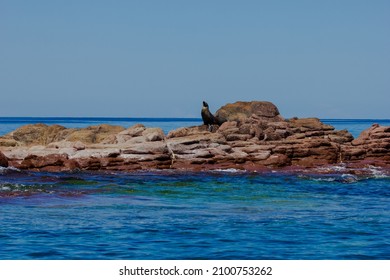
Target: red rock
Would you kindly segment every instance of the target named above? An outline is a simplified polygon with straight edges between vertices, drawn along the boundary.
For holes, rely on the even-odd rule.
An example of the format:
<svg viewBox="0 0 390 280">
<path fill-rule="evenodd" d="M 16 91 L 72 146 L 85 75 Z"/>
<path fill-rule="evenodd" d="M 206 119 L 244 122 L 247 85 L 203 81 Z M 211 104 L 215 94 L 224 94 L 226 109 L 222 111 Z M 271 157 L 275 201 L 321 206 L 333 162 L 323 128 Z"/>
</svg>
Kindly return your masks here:
<svg viewBox="0 0 390 280">
<path fill-rule="evenodd" d="M 207 126 L 205 125 L 203 125 L 201 126 L 185 127 L 176 129 L 169 132 L 166 138 L 172 138 L 185 137 L 193 135 L 207 134 L 211 134 L 208 130 Z"/>
<path fill-rule="evenodd" d="M 252 136 L 248 134 L 230 134 L 226 136 L 226 140 L 229 141 L 245 141 L 251 138 L 252 138 Z"/>
<path fill-rule="evenodd" d="M 115 158 L 110 157 L 106 158 L 102 158 L 100 161 L 102 167 L 115 167 L 123 165 L 125 161 L 125 159 L 121 158 Z"/>
<path fill-rule="evenodd" d="M 339 131 L 333 131 L 332 133 L 328 134 L 328 137 L 330 141 L 335 142 L 340 144 L 344 143 L 348 143 L 354 140 L 354 139 L 351 133 L 350 133 L 346 130 L 341 130 Z"/>
<path fill-rule="evenodd" d="M 26 167 L 28 169 L 32 169 L 36 168 L 38 169 L 49 166 L 63 166 L 64 162 L 68 160 L 68 157 L 65 155 L 53 154 L 49 154 L 51 155 L 43 156 L 29 155 L 22 161 L 21 165 Z"/>
<path fill-rule="evenodd" d="M 236 121 L 227 121 L 222 124 L 217 131 L 217 133 L 220 133 L 226 136 L 227 135 L 234 133 L 238 133 L 239 131 L 239 129 Z"/>
<path fill-rule="evenodd" d="M 293 164 L 297 166 L 308 167 L 313 167 L 324 166 L 329 165 L 329 162 L 327 160 L 323 159 L 318 159 L 318 158 L 314 156 L 311 156 L 307 157 L 299 159 L 293 161 Z"/>
<path fill-rule="evenodd" d="M 249 170 L 261 170 L 265 168 L 308 167 L 322 166 L 341 162 L 357 166 L 371 163 L 378 166 L 390 166 L 390 127 L 375 125 L 366 130 L 356 139 L 347 131 L 336 131 L 332 126 L 326 125 L 316 118 L 283 120 L 276 109 L 269 104 L 248 102 L 227 105 L 224 109 L 234 121 L 228 121 L 219 126 L 213 126 L 211 131 L 204 125 L 177 129 L 170 132 L 166 137 L 160 128 L 147 128 L 142 125 L 136 125 L 128 129 L 104 125 L 90 127 L 85 129 L 66 129 L 62 127 L 38 125 L 23 128 L 0 138 L 0 142 L 14 141 L 17 146 L 7 145 L 1 147 L 0 164 L 14 166 L 22 169 L 51 171 L 82 170 L 115 170 L 130 171 L 144 169 L 169 169 L 206 170 L 224 168 L 231 168 Z M 30 147 L 31 143 L 40 143 L 40 147 L 36 145 Z"/>
<path fill-rule="evenodd" d="M 330 125 L 327 125 L 323 123 L 317 118 L 303 118 L 299 119 L 297 118 L 293 118 L 288 121 L 289 125 L 290 128 L 294 128 L 299 129 L 297 130 L 301 132 L 312 131 L 321 131 L 334 130 L 334 127 Z"/>
<path fill-rule="evenodd" d="M 266 128 L 263 133 L 264 134 L 264 138 L 261 140 L 268 141 L 278 141 L 283 139 L 286 138 L 284 133 L 277 132 L 275 128 L 271 127 Z"/>
<path fill-rule="evenodd" d="M 287 155 L 283 154 L 274 154 L 270 156 L 270 157 L 260 163 L 266 166 L 277 167 L 281 167 L 290 165 L 291 161 L 291 160 Z"/>
<path fill-rule="evenodd" d="M 156 141 L 154 142 L 147 142 L 136 144 L 134 144 L 122 150 L 122 153 L 127 154 L 161 154 L 168 153 L 168 149 L 167 144 L 161 141 Z"/>
<path fill-rule="evenodd" d="M 0 150 L 0 167 L 8 167 L 8 159 Z"/>
<path fill-rule="evenodd" d="M 284 119 L 280 114 L 278 109 L 275 105 L 270 102 L 251 101 L 253 102 L 237 102 L 232 104 L 228 104 L 222 107 L 216 112 L 215 116 L 220 119 L 228 121 L 243 121 L 253 116 L 269 121 L 280 121 Z"/>
</svg>

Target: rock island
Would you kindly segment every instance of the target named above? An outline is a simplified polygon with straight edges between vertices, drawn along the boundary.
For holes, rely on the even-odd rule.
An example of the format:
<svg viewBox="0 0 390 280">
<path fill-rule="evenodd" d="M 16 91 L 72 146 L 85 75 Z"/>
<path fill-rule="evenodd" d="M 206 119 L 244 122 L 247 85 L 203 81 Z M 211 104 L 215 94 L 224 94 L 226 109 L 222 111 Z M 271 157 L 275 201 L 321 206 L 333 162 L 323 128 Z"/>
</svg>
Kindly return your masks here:
<svg viewBox="0 0 390 280">
<path fill-rule="evenodd" d="M 69 128 L 58 125 L 35 124 L 23 126 L 10 133 L 0 137 L 0 166 L 7 167 L 9 166 L 24 170 L 57 172 L 62 171 L 87 170 L 107 170 L 124 171 L 166 169 L 197 171 L 203 171 L 234 168 L 243 170 L 256 171 L 280 168 L 310 168 L 343 163 L 348 166 L 361 167 L 370 165 L 390 168 L 390 126 L 382 126 L 374 124 L 366 130 L 356 139 L 346 130 L 337 130 L 332 126 L 322 123 L 318 118 L 298 118 L 286 119 L 281 116 L 277 107 L 269 102 L 253 101 L 251 102 L 238 102 L 221 107 L 214 116 L 225 121 L 220 125 L 203 125 L 181 128 L 171 131 L 166 136 L 161 128 L 148 128 L 140 123 L 129 128 L 104 124 L 79 129 Z"/>
</svg>

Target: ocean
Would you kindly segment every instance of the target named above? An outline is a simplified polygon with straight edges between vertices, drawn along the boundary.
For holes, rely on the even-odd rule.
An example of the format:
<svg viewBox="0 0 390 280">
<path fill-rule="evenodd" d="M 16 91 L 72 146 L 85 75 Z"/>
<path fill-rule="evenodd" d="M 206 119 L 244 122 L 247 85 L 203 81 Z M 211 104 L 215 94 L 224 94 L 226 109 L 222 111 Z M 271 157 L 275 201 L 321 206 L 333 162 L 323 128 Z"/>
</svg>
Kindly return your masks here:
<svg viewBox="0 0 390 280">
<path fill-rule="evenodd" d="M 104 124 L 118 125 L 128 127 L 141 123 L 148 127 L 161 127 L 166 134 L 172 129 L 203 124 L 201 118 L 97 118 L 75 117 L 0 117 L 0 136 L 8 133 L 16 129 L 21 126 L 29 124 L 43 123 L 49 125 L 57 124 L 62 125 L 68 128 L 79 128 L 106 123 Z M 368 128 L 375 123 L 386 126 L 390 126 L 390 119 L 322 119 L 321 121 L 327 124 L 333 125 L 338 130 L 347 129 L 356 139 L 362 131 Z"/>
<path fill-rule="evenodd" d="M 10 168 L 0 168 L 0 259 L 62 259 L 97 259 L 101 260 L 116 259 L 291 259 L 315 260 L 320 259 L 390 259 L 390 171 L 367 165 L 365 175 L 356 175 L 342 165 L 329 167 L 326 173 L 307 170 L 296 173 L 278 170 L 260 173 L 238 171 L 233 169 L 204 172 L 163 171 L 115 172 L 68 172 L 62 173 L 28 172 Z M 128 127 L 141 122 L 149 127 L 160 127 L 166 132 L 177 127 L 199 125 L 201 119 L 56 118 L 0 118 L 0 135 L 7 133 L 24 124 L 33 123 L 61 124 L 67 127 L 81 127 L 106 123 Z M 347 129 L 356 137 L 373 123 L 390 125 L 390 120 L 321 120 L 340 129 Z"/>
</svg>

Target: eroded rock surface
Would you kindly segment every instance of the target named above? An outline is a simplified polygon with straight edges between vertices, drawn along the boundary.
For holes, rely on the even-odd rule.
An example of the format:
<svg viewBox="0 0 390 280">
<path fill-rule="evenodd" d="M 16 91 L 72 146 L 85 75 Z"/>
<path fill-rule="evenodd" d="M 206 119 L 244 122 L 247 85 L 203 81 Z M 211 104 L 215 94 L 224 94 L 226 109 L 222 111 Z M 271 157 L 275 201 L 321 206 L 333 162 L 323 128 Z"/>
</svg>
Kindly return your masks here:
<svg viewBox="0 0 390 280">
<path fill-rule="evenodd" d="M 350 161 L 355 162 L 360 161 L 371 162 L 369 161 L 380 163 L 387 166 L 390 162 L 390 126 L 381 126 L 377 124 L 373 124 L 371 127 L 365 130 L 360 134 L 358 138 L 343 146 L 342 153 L 342 159 L 345 161 Z"/>
</svg>

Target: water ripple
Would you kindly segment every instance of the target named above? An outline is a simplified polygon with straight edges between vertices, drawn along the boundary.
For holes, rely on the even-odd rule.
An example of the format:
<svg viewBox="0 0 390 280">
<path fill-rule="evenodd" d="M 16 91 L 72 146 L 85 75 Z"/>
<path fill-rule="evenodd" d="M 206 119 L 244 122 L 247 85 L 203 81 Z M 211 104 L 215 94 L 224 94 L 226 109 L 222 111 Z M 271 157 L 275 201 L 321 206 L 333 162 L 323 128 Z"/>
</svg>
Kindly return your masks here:
<svg viewBox="0 0 390 280">
<path fill-rule="evenodd" d="M 0 222 L 2 226 L 0 233 L 0 259 L 367 259 L 388 259 L 390 255 L 388 248 L 390 237 L 390 197 L 389 178 L 381 169 L 368 167 L 369 173 L 362 175 L 350 174 L 341 169 L 334 173 L 314 174 L 267 173 L 263 174 L 232 172 L 189 173 L 173 172 L 105 173 L 81 172 L 76 174 L 64 173 L 55 174 L 12 171 L 3 173 L 0 177 Z"/>
</svg>

